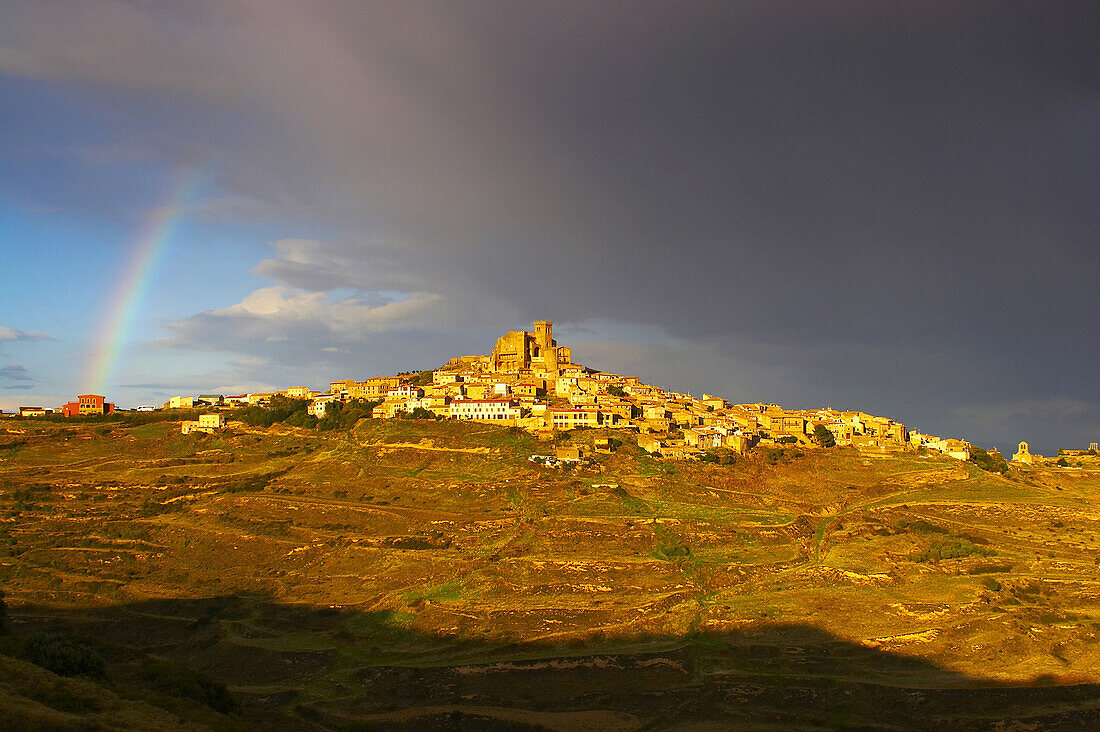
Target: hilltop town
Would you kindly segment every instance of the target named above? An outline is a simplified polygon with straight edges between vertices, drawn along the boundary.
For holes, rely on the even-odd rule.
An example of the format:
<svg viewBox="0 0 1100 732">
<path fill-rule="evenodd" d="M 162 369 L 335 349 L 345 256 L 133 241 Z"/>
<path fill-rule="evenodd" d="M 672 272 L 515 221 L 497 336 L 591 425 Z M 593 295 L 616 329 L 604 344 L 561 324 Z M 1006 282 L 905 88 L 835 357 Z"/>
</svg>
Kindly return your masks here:
<svg viewBox="0 0 1100 732">
<path fill-rule="evenodd" d="M 549 729 L 659 730 L 667 720 L 687 720 L 680 728 L 880 728 L 882 708 L 914 720 L 918 729 L 1007 729 L 1006 717 L 1025 718 L 1037 728 L 1096 728 L 1100 659 L 1097 562 L 1100 461 L 1095 455 L 1036 457 L 1022 444 L 1012 464 L 965 442 L 934 439 L 887 418 L 854 411 L 800 410 L 678 393 L 577 364 L 546 322 L 502 336 L 488 354 L 455 358 L 433 370 L 251 394 L 174 396 L 162 405 L 126 413 L 100 395 L 82 394 L 65 412 L 0 423 L 0 610 L 7 606 L 7 630 L 0 634 L 0 720 L 23 714 L 37 721 L 22 728 L 108 728 L 124 712 L 142 729 L 173 729 L 171 714 L 199 729 L 451 729 L 517 729 L 514 720 L 550 720 Z"/>
<path fill-rule="evenodd" d="M 511 330 L 499 338 L 490 354 L 459 356 L 435 370 L 387 376 L 332 381 L 324 392 L 302 385 L 275 392 L 223 395 L 173 396 L 161 409 L 209 408 L 212 412 L 182 423 L 183 434 L 223 430 L 236 407 L 267 407 L 278 397 L 308 401 L 307 414 L 321 420 L 337 405 L 364 404 L 376 420 L 404 417 L 463 420 L 518 427 L 544 438 L 579 428 L 603 428 L 616 431 L 651 454 L 672 459 L 701 459 L 723 449 L 741 455 L 755 446 L 788 445 L 809 448 L 848 445 L 866 453 L 889 454 L 908 450 L 940 453 L 965 462 L 975 451 L 968 441 L 917 432 L 895 420 L 862 412 L 831 409 L 793 410 L 769 403 L 732 403 L 723 397 L 707 394 L 697 397 L 644 383 L 637 377 L 602 371 L 573 362 L 570 347 L 557 345 L 551 321 L 534 321 L 532 331 Z M 115 407 L 100 395 L 87 394 L 61 408 L 66 416 L 110 413 Z M 1028 465 L 1047 458 L 1032 453 L 1024 441 L 1011 460 Z M 24 407 L 20 416 L 39 416 L 50 411 L 39 407 Z"/>
</svg>

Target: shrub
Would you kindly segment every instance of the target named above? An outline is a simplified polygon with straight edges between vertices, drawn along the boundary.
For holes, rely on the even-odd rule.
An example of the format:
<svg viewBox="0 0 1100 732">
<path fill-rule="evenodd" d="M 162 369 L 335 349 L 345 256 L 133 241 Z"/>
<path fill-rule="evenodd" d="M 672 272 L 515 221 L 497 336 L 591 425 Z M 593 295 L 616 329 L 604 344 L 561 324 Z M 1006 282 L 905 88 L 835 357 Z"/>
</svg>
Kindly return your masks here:
<svg viewBox="0 0 1100 732">
<path fill-rule="evenodd" d="M 306 411 L 310 400 L 292 399 L 280 394 L 272 396 L 268 407 L 252 406 L 238 410 L 234 415 L 239 419 L 250 426 L 269 427 L 277 422 L 286 422 L 294 414 L 300 412 L 301 417 L 313 419 Z"/>
<path fill-rule="evenodd" d="M 912 522 L 904 520 L 895 525 L 896 531 L 909 531 L 922 534 L 944 534 L 948 533 L 946 529 L 921 519 Z"/>
<path fill-rule="evenodd" d="M 1066 459 L 1065 457 L 1060 457 L 1056 464 L 1061 467 L 1069 467 L 1070 463 Z"/>
<path fill-rule="evenodd" d="M 427 370 L 419 372 L 414 376 L 408 380 L 408 383 L 413 386 L 424 386 L 431 385 L 433 381 L 434 370 Z"/>
<path fill-rule="evenodd" d="M 289 415 L 283 422 L 286 425 L 295 427 L 312 428 L 317 427 L 317 419 L 304 410 L 297 410 Z"/>
<path fill-rule="evenodd" d="M 230 693 L 225 685 L 183 666 L 148 657 L 142 660 L 142 677 L 159 692 L 169 696 L 192 699 L 218 712 L 225 714 L 232 714 L 240 712 L 240 706 Z"/>
<path fill-rule="evenodd" d="M 383 402 L 382 400 L 370 401 L 363 399 L 352 399 L 345 403 L 333 402 L 329 404 L 325 416 L 317 421 L 316 428 L 320 431 L 327 431 L 337 429 L 350 429 L 361 419 L 370 417 L 374 408 Z"/>
<path fill-rule="evenodd" d="M 21 654 L 23 659 L 59 675 L 66 676 L 82 675 L 97 678 L 103 677 L 105 673 L 105 665 L 103 659 L 93 648 L 66 635 L 57 633 L 43 633 L 31 636 L 25 643 Z"/>
<path fill-rule="evenodd" d="M 422 407 L 417 407 L 410 412 L 402 413 L 401 417 L 406 419 L 423 420 L 435 420 L 440 418 L 436 414 Z"/>
<path fill-rule="evenodd" d="M 916 562 L 937 562 L 941 560 L 961 558 L 975 555 L 984 556 L 990 556 L 996 552 L 976 545 L 964 539 L 956 538 L 946 541 L 938 542 L 927 548 L 910 556 L 910 560 Z"/>
<path fill-rule="evenodd" d="M 814 426 L 814 438 L 816 442 L 823 447 L 827 448 L 835 446 L 835 437 L 831 430 L 823 425 L 819 424 Z"/>
<path fill-rule="evenodd" d="M 223 484 L 223 490 L 230 493 L 252 491 L 264 491 L 273 481 L 289 472 L 288 468 L 265 473 L 259 474 L 233 481 L 228 481 Z"/>
<path fill-rule="evenodd" d="M 764 447 L 763 451 L 765 462 L 769 465 L 777 465 L 785 456 L 785 452 L 783 448 L 775 447 Z"/>
<path fill-rule="evenodd" d="M 736 456 L 732 451 L 722 448 L 713 451 L 709 451 L 703 455 L 701 459 L 705 462 L 712 462 L 721 465 L 732 465 L 736 463 Z"/>
<path fill-rule="evenodd" d="M 1008 465 L 1004 458 L 996 450 L 992 451 L 988 451 L 974 445 L 971 449 L 971 456 L 970 461 L 976 464 L 980 468 L 988 472 L 1007 474 L 1008 470 Z"/>
<path fill-rule="evenodd" d="M 667 561 L 672 561 L 680 559 L 687 559 L 692 557 L 691 548 L 683 544 L 679 544 L 665 545 L 663 544 L 656 547 L 653 554 L 658 558 Z"/>
</svg>

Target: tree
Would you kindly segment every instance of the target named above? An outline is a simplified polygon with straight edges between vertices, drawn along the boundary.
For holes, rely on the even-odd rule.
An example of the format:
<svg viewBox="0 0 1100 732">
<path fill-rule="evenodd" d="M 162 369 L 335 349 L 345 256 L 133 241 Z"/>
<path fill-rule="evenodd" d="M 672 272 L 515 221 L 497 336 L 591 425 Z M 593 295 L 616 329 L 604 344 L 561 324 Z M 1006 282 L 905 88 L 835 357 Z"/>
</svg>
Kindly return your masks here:
<svg viewBox="0 0 1100 732">
<path fill-rule="evenodd" d="M 246 424 L 253 426 L 268 427 L 277 422 L 286 422 L 296 411 L 302 414 L 293 420 L 303 427 L 308 423 L 303 417 L 309 417 L 306 411 L 310 403 L 310 400 L 293 399 L 277 393 L 270 400 L 268 407 L 252 406 L 240 410 L 234 415 Z"/>
<path fill-rule="evenodd" d="M 82 675 L 95 678 L 104 677 L 105 665 L 103 658 L 91 647 L 68 636 L 58 633 L 43 633 L 34 635 L 25 643 L 22 653 L 23 659 L 59 675 L 66 676 Z"/>
<path fill-rule="evenodd" d="M 436 414 L 422 407 L 416 407 L 410 412 L 406 412 L 401 415 L 404 419 L 427 420 L 434 420 L 438 418 Z"/>
<path fill-rule="evenodd" d="M 608 395 L 618 397 L 623 397 L 627 396 L 627 392 L 621 387 L 616 385 L 612 385 L 607 388 Z"/>
<path fill-rule="evenodd" d="M 836 445 L 834 433 L 822 424 L 817 424 L 814 428 L 814 440 L 823 447 L 828 448 L 833 447 Z"/>
<path fill-rule="evenodd" d="M 1009 469 L 1007 463 L 999 452 L 995 450 L 987 451 L 980 447 L 972 445 L 970 461 L 974 463 L 984 470 L 998 473 L 1007 474 Z"/>
</svg>

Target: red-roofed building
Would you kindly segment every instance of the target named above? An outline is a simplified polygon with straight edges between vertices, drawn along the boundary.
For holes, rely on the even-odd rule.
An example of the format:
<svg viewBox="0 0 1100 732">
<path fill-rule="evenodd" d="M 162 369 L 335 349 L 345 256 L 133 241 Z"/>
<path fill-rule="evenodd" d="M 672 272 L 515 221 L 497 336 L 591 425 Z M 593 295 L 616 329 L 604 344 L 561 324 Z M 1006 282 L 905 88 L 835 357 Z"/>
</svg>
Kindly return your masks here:
<svg viewBox="0 0 1100 732">
<path fill-rule="evenodd" d="M 67 417 L 91 415 L 100 415 L 112 413 L 115 409 L 115 403 L 106 403 L 104 395 L 88 394 L 83 395 L 78 395 L 77 401 L 64 404 L 62 410 L 63 415 Z"/>
</svg>

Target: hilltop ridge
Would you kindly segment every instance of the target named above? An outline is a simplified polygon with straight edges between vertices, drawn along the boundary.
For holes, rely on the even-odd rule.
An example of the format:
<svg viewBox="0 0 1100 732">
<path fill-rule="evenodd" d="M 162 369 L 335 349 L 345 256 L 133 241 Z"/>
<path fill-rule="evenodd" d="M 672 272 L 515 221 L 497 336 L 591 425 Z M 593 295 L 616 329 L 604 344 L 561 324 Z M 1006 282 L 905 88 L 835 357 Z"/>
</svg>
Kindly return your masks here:
<svg viewBox="0 0 1100 732">
<path fill-rule="evenodd" d="M 826 408 L 794 410 L 763 402 L 737 403 L 708 393 L 698 397 L 647 384 L 637 377 L 599 370 L 573 362 L 571 349 L 556 342 L 551 321 L 535 321 L 532 331 L 509 331 L 498 339 L 490 355 L 457 356 L 435 370 L 356 380 L 333 380 L 324 393 L 301 385 L 281 391 L 209 398 L 174 397 L 164 407 L 208 406 L 226 408 L 240 405 L 267 406 L 278 396 L 309 401 L 306 413 L 319 420 L 351 403 L 366 405 L 370 416 L 381 419 L 409 416 L 451 419 L 515 426 L 546 438 L 557 432 L 583 428 L 608 428 L 652 454 L 671 459 L 715 459 L 715 452 L 725 451 L 741 455 L 756 446 L 771 447 L 794 444 L 806 449 L 850 445 L 865 453 L 934 452 L 964 461 L 984 452 L 964 440 L 911 431 L 900 421 L 859 411 Z M 1031 464 L 1045 459 L 1021 443 L 1013 462 Z"/>
<path fill-rule="evenodd" d="M 489 355 L 456 356 L 436 369 L 367 378 L 333 380 L 324 392 L 302 385 L 276 391 L 229 394 L 176 395 L 163 403 L 162 410 L 210 409 L 232 420 L 244 406 L 292 414 L 298 426 L 332 426 L 337 418 L 344 423 L 354 415 L 386 419 L 401 417 L 450 419 L 516 426 L 544 438 L 578 428 L 608 428 L 652 454 L 671 459 L 715 460 L 724 452 L 743 455 L 752 448 L 798 445 L 807 449 L 850 445 L 869 455 L 908 452 L 937 453 L 964 461 L 974 458 L 984 465 L 1006 469 L 1004 456 L 994 450 L 989 453 L 963 439 L 943 437 L 912 430 L 898 420 L 861 411 L 828 408 L 788 409 L 770 402 L 739 402 L 705 393 L 698 397 L 644 383 L 640 378 L 592 368 L 573 361 L 571 349 L 554 340 L 552 321 L 535 321 L 532 331 L 511 330 L 500 337 Z M 63 408 L 21 407 L 19 417 L 98 417 L 114 413 L 114 406 L 102 395 L 88 394 Z M 1048 458 L 1032 452 L 1027 441 L 1020 442 L 1010 461 L 1019 465 L 1056 462 L 1066 468 L 1063 456 L 1097 455 L 1096 441 L 1086 450 L 1060 450 L 1058 456 Z M 184 431 L 211 432 L 224 427 L 226 420 L 209 416 L 184 423 Z M 160 411 L 147 404 L 136 411 Z"/>
</svg>

